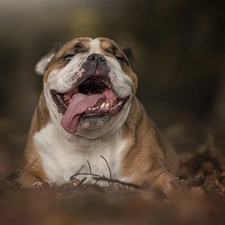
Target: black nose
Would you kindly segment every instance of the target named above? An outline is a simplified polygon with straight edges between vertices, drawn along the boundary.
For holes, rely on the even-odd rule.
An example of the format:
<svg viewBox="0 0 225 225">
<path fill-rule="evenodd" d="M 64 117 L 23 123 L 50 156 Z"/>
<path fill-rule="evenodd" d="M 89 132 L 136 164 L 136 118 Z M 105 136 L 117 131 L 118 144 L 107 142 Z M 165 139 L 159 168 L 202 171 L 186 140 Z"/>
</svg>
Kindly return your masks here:
<svg viewBox="0 0 225 225">
<path fill-rule="evenodd" d="M 90 55 L 86 58 L 89 60 L 95 61 L 93 60 L 100 61 L 106 61 L 106 58 L 101 54 L 94 53 Z"/>
</svg>

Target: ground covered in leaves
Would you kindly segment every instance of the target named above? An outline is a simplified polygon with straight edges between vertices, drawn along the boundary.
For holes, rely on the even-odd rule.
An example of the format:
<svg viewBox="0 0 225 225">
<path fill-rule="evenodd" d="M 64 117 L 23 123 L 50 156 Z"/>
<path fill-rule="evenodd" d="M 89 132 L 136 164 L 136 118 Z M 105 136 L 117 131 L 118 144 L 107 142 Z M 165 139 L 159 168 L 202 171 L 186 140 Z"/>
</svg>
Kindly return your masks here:
<svg viewBox="0 0 225 225">
<path fill-rule="evenodd" d="M 56 188 L 52 188 L 47 185 L 41 188 L 27 189 L 21 188 L 16 181 L 16 175 L 15 170 L 7 174 L 7 162 L 1 164 L 0 189 L 0 224 L 30 224 L 52 225 L 63 224 L 102 224 L 106 225 L 115 224 L 121 225 L 144 224 L 191 224 L 196 225 L 202 224 L 206 225 L 210 224 L 225 225 L 225 174 L 224 165 L 218 159 L 211 156 L 210 152 L 206 151 L 202 153 L 184 153 L 180 155 L 180 160 L 181 170 L 178 178 L 173 183 L 174 193 L 168 198 L 159 190 L 154 190 L 129 186 L 118 183 L 114 183 L 105 188 L 101 188 L 96 185 L 86 185 L 81 182 L 76 183 L 72 180 L 70 184 Z"/>
</svg>

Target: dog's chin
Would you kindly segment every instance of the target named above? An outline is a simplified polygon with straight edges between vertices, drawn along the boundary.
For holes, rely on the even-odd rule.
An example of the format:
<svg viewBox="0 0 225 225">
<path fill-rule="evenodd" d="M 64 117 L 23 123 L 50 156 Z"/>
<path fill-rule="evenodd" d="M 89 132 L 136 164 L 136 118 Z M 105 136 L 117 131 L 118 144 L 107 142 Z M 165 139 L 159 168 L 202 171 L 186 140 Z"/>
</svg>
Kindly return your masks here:
<svg viewBox="0 0 225 225">
<path fill-rule="evenodd" d="M 90 139 L 94 139 L 105 136 L 105 135 L 114 133 L 116 134 L 118 130 L 122 127 L 126 120 L 130 110 L 130 105 L 131 107 L 130 101 L 128 101 L 121 111 L 116 115 L 114 116 L 110 116 L 109 114 L 93 115 L 82 115 L 79 121 L 78 126 L 77 132 L 73 135 L 77 136 L 81 136 Z"/>
<path fill-rule="evenodd" d="M 83 129 L 90 129 L 92 130 L 101 128 L 110 123 L 111 119 L 111 117 L 110 115 L 106 113 L 101 112 L 99 113 L 86 113 L 81 116 L 79 122 L 79 127 Z"/>
</svg>

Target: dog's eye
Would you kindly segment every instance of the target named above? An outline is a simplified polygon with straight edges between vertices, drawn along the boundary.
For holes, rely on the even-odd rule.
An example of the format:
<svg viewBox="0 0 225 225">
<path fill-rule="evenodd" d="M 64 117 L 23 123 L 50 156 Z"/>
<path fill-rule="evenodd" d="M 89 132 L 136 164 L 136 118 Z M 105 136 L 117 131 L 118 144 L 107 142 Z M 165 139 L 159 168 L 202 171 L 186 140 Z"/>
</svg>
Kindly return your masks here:
<svg viewBox="0 0 225 225">
<path fill-rule="evenodd" d="M 87 50 L 83 48 L 81 49 L 79 49 L 78 53 L 83 53 L 87 52 Z"/>
<path fill-rule="evenodd" d="M 123 58 L 122 58 L 118 56 L 116 56 L 116 58 L 120 64 L 121 63 L 124 61 Z"/>
<path fill-rule="evenodd" d="M 68 62 L 71 61 L 74 56 L 74 54 L 69 54 L 65 56 L 64 59 L 64 60 Z"/>
</svg>

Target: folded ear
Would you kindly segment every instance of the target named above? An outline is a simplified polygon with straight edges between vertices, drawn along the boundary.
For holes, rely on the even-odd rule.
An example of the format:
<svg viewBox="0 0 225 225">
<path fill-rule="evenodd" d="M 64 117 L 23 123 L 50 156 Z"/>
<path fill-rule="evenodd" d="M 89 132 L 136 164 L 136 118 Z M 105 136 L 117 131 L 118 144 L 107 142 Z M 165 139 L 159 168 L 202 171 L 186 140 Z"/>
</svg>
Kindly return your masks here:
<svg viewBox="0 0 225 225">
<path fill-rule="evenodd" d="M 37 74 L 43 76 L 45 72 L 48 65 L 54 56 L 63 45 L 62 43 L 55 43 L 52 48 L 50 52 L 39 60 L 40 61 L 36 64 L 35 71 Z"/>
<path fill-rule="evenodd" d="M 136 69 L 135 62 L 132 50 L 130 47 L 123 47 L 122 49 L 125 54 L 126 55 L 128 59 L 130 64 L 133 71 L 134 72 L 136 72 Z"/>
</svg>

